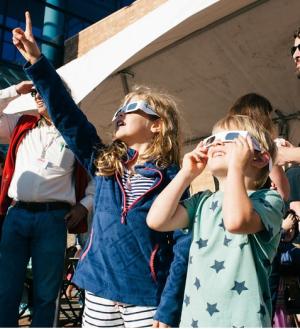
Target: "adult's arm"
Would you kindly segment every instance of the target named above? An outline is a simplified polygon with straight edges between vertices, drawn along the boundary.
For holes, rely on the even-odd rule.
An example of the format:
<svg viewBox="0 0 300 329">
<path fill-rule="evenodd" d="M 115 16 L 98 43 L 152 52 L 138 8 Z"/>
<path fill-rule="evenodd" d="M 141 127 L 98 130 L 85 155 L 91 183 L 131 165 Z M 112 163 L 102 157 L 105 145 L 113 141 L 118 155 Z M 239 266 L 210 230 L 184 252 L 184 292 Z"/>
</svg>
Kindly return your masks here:
<svg viewBox="0 0 300 329">
<path fill-rule="evenodd" d="M 9 87 L 1 90 L 0 91 L 0 113 L 4 112 L 3 111 L 10 102 L 17 97 L 18 97 L 18 95 L 15 84 Z"/>
<path fill-rule="evenodd" d="M 33 85 L 31 81 L 23 81 L 21 82 L 4 89 L 0 90 L 0 113 L 4 112 L 3 111 L 9 103 L 20 95 L 29 93 L 32 89 Z"/>
<path fill-rule="evenodd" d="M 5 144 L 9 144 L 12 133 L 21 115 L 17 114 L 7 114 L 3 113 L 3 111 L 9 103 L 17 97 L 18 97 L 20 92 L 17 91 L 17 87 L 21 84 L 17 85 L 13 85 L 7 88 L 0 90 L 0 143 Z M 32 84 L 31 82 L 31 86 L 32 88 Z"/>
<path fill-rule="evenodd" d="M 283 200 L 287 201 L 289 199 L 290 193 L 290 185 L 287 177 L 282 167 L 277 165 L 274 165 L 269 175 L 271 180 L 274 184 L 276 188 L 278 193 L 279 193 Z"/>
<path fill-rule="evenodd" d="M 93 179 L 91 179 L 88 184 L 85 190 L 85 196 L 77 203 L 76 203 L 64 217 L 67 222 L 67 225 L 68 229 L 74 229 L 83 219 L 91 213 L 93 207 L 93 203 L 95 191 L 95 184 Z"/>
<path fill-rule="evenodd" d="M 276 160 L 276 164 L 281 165 L 283 165 L 287 163 L 292 162 L 300 163 L 300 147 L 294 147 L 280 146 L 282 147 L 278 147 L 278 150 Z"/>
<path fill-rule="evenodd" d="M 93 208 L 93 204 L 95 191 L 95 183 L 93 179 L 91 179 L 88 184 L 85 190 L 85 195 L 79 202 L 87 209 L 89 213 L 91 212 Z"/>
</svg>

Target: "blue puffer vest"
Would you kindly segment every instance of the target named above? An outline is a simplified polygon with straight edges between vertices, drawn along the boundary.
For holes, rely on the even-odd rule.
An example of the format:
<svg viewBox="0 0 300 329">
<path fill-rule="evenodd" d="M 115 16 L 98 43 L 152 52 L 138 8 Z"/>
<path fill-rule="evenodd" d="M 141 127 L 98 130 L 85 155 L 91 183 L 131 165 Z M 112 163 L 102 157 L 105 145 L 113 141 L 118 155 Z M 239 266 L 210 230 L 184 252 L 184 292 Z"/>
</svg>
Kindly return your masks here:
<svg viewBox="0 0 300 329">
<path fill-rule="evenodd" d="M 125 194 L 123 190 L 120 177 L 96 177 L 96 188 L 94 216 L 91 235 L 77 268 L 74 279 L 75 284 L 99 296 L 116 301 L 137 305 L 157 306 L 167 277 L 172 259 L 172 235 L 167 233 L 161 233 L 151 230 L 146 223 L 146 217 L 153 201 L 174 175 L 177 170 L 160 171 L 152 163 L 146 163 L 145 166 L 136 167 L 136 171 L 143 176 L 155 178 L 154 186 L 128 208 L 124 207 L 125 201 Z"/>
</svg>

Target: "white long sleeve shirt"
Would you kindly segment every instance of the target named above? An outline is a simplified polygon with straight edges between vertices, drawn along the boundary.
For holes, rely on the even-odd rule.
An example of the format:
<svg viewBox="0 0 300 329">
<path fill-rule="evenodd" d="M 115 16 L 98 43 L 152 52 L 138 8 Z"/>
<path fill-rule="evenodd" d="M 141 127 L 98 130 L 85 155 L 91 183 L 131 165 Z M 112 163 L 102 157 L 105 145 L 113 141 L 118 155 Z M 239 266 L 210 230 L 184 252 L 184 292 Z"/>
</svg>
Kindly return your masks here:
<svg viewBox="0 0 300 329">
<path fill-rule="evenodd" d="M 73 173 L 75 161 L 74 155 L 65 142 L 63 138 L 55 127 L 40 121 L 38 126 L 28 132 L 19 146 L 17 154 L 14 174 L 9 188 L 8 195 L 15 200 L 30 202 L 41 202 L 62 201 L 67 202 L 73 205 L 76 203 Z M 14 128 L 21 115 L 13 114 L 7 114 L 1 113 L 0 120 L 0 142 L 3 143 L 9 141 Z M 0 98 L 0 111 L 4 109 L 8 103 L 7 99 L 11 100 L 17 96 L 15 88 L 10 87 L 1 91 Z M 92 209 L 94 190 L 94 184 L 92 180 L 86 190 L 86 196 L 80 201 L 89 211 Z"/>
<path fill-rule="evenodd" d="M 10 137 L 16 124 L 20 117 L 20 115 L 18 114 L 7 114 L 3 113 L 4 108 L 5 109 L 9 102 L 18 97 L 18 94 L 15 86 L 11 86 L 5 89 L 1 90 L 0 91 L 0 143 L 5 144 L 9 144 L 10 140 Z"/>
</svg>

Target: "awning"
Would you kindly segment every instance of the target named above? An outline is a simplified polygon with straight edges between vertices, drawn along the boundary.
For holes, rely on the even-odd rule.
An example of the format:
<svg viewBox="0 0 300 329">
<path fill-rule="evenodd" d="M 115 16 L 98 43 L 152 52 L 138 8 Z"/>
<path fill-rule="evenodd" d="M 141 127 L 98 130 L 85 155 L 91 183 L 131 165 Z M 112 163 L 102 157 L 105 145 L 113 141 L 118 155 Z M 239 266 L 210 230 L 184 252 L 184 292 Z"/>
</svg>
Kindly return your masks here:
<svg viewBox="0 0 300 329">
<path fill-rule="evenodd" d="M 184 123 L 185 139 L 196 140 L 209 134 L 213 124 L 226 113 L 229 107 L 237 97 L 250 92 L 257 92 L 268 98 L 276 109 L 280 110 L 286 116 L 298 111 L 300 102 L 300 81 L 296 79 L 289 49 L 293 41 L 293 32 L 299 25 L 300 0 L 272 0 L 266 1 L 240 0 L 169 0 L 145 16 L 79 58 L 65 65 L 58 70 L 70 86 L 77 102 L 95 125 L 104 139 L 109 141 L 111 126 L 111 117 L 127 90 L 137 83 L 163 89 L 176 96 L 179 101 Z M 290 139 L 298 144 L 300 138 L 297 119 L 290 122 Z"/>
</svg>

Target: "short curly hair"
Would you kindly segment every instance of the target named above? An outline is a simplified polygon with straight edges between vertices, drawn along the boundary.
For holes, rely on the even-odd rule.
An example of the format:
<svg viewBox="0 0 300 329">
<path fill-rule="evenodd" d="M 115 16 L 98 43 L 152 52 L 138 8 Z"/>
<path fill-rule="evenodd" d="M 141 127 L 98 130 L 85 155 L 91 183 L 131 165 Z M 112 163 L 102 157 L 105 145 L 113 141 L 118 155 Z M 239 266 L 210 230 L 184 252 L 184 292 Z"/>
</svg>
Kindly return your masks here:
<svg viewBox="0 0 300 329">
<path fill-rule="evenodd" d="M 300 38 L 300 27 L 298 27 L 298 28 L 294 33 L 294 39 L 299 38 Z"/>
</svg>

